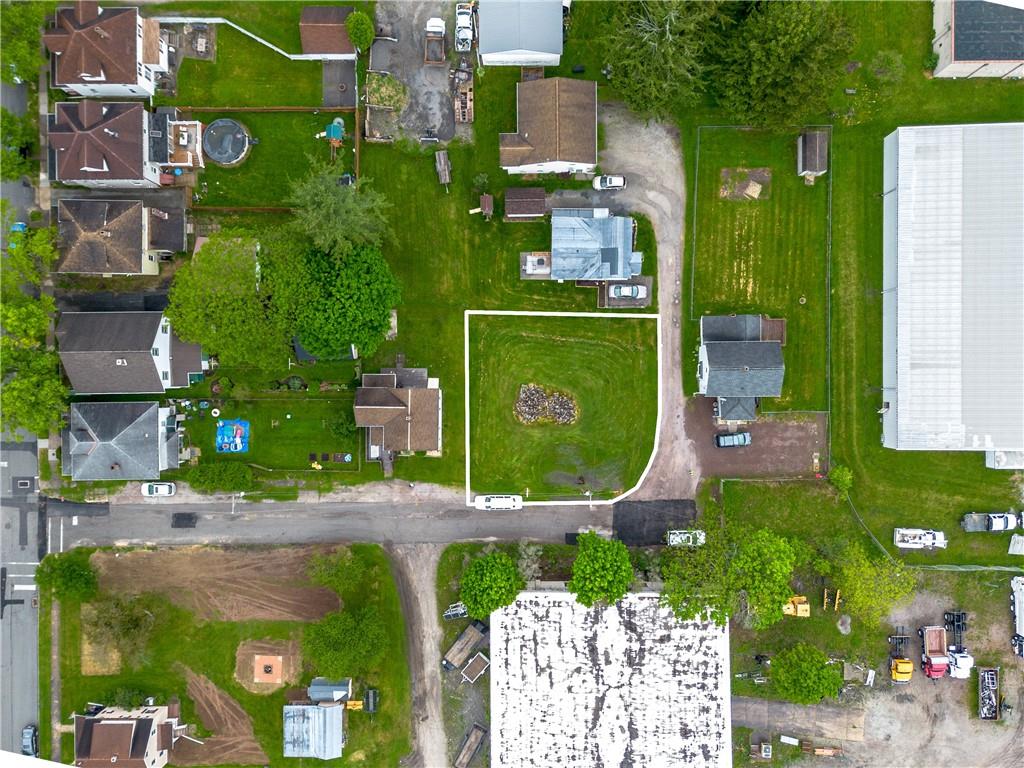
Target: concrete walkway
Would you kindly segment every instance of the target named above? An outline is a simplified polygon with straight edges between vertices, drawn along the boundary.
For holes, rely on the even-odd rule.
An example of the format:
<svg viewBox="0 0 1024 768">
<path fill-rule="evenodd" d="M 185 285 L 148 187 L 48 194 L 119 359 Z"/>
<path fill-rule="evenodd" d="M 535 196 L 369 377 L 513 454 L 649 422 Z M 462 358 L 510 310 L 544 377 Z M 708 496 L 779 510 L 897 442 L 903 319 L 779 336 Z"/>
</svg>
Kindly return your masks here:
<svg viewBox="0 0 1024 768">
<path fill-rule="evenodd" d="M 827 705 L 804 706 L 779 701 L 732 696 L 732 724 L 794 737 L 859 742 L 864 741 L 865 711 L 861 708 L 850 708 Z"/>
</svg>

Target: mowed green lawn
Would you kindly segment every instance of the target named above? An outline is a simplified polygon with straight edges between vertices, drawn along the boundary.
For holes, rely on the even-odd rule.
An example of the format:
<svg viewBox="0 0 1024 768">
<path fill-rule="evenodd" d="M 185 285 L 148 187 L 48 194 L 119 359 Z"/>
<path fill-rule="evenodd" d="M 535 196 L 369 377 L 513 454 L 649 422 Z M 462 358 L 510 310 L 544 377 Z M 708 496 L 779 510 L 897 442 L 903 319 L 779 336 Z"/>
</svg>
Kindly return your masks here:
<svg viewBox="0 0 1024 768">
<path fill-rule="evenodd" d="M 304 176 L 310 167 L 310 160 L 328 161 L 330 157 L 330 147 L 325 140 L 315 138 L 336 115 L 323 114 L 316 115 L 311 112 L 261 112 L 194 113 L 206 126 L 218 118 L 227 117 L 240 121 L 259 143 L 251 147 L 249 155 L 236 167 L 222 167 L 208 161 L 200 180 L 208 185 L 197 206 L 287 207 L 291 184 Z M 345 115 L 347 140 L 338 157 L 341 168 L 351 169 L 353 165 L 353 116 Z"/>
<path fill-rule="evenodd" d="M 810 187 L 796 173 L 796 134 L 773 134 L 722 128 L 703 128 L 699 135 L 695 229 L 691 264 L 693 271 L 693 315 L 743 313 L 765 314 L 787 319 L 787 342 L 784 352 L 786 371 L 782 397 L 763 402 L 765 410 L 824 410 L 826 406 L 826 353 L 827 177 Z M 764 199 L 736 201 L 720 197 L 722 169 L 770 168 L 772 181 Z M 691 323 L 693 344 L 699 343 L 699 325 Z"/>
<path fill-rule="evenodd" d="M 646 465 L 652 450 L 657 411 L 657 385 L 656 320 L 503 316 L 475 316 L 470 319 L 470 340 L 471 486 L 477 492 L 521 494 L 530 499 L 573 498 L 589 491 L 597 498 L 607 498 L 633 486 Z M 570 395 L 576 401 L 578 417 L 574 424 L 523 424 L 516 419 L 513 410 L 521 385 L 531 383 Z"/>
</svg>

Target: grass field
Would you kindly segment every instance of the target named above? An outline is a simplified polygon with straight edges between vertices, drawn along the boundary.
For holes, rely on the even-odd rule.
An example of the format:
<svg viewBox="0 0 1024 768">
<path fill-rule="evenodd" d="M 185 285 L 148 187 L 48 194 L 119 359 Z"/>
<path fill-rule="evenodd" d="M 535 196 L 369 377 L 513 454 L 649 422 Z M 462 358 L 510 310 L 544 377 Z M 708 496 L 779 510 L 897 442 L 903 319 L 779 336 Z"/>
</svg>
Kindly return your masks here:
<svg viewBox="0 0 1024 768">
<path fill-rule="evenodd" d="M 229 117 L 240 121 L 259 143 L 251 148 L 250 153 L 238 167 L 226 168 L 208 162 L 201 179 L 208 186 L 199 201 L 198 206 L 250 206 L 287 207 L 291 184 L 304 176 L 310 167 L 310 160 L 327 161 L 330 157 L 330 150 L 326 141 L 313 138 L 333 119 L 333 115 L 287 112 L 229 113 L 197 113 L 206 125 L 221 117 Z M 353 168 L 353 116 L 345 114 L 347 145 L 339 152 L 337 164 L 345 170 Z"/>
<path fill-rule="evenodd" d="M 696 199 L 691 262 L 693 289 L 691 315 L 743 313 L 764 314 L 787 319 L 786 372 L 782 396 L 765 402 L 766 410 L 824 410 L 826 406 L 826 297 L 828 178 L 808 187 L 795 172 L 796 158 L 794 136 L 718 128 L 703 128 L 699 134 Z M 770 186 L 762 192 L 762 199 L 739 201 L 721 198 L 722 170 L 768 168 L 771 172 Z M 699 341 L 699 325 L 691 322 L 693 345 Z"/>
<path fill-rule="evenodd" d="M 515 493 L 531 499 L 573 498 L 589 491 L 596 498 L 607 498 L 633 486 L 650 458 L 657 412 L 657 376 L 656 325 L 654 320 L 488 316 L 475 316 L 470 319 L 471 443 L 471 487 L 480 492 Z M 578 417 L 574 424 L 521 424 L 512 412 L 521 385 L 531 383 L 570 395 L 576 401 Z"/>
</svg>

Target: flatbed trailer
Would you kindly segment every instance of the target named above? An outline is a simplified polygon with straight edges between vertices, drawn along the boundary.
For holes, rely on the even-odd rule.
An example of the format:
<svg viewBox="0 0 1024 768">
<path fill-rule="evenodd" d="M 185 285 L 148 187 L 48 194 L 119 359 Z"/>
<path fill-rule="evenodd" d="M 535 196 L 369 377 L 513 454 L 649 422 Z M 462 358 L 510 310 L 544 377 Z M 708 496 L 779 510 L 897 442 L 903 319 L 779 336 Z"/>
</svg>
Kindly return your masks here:
<svg viewBox="0 0 1024 768">
<path fill-rule="evenodd" d="M 454 762 L 455 768 L 467 768 L 473 760 L 480 748 L 487 733 L 486 729 L 478 723 L 474 723 L 463 744 Z"/>
</svg>

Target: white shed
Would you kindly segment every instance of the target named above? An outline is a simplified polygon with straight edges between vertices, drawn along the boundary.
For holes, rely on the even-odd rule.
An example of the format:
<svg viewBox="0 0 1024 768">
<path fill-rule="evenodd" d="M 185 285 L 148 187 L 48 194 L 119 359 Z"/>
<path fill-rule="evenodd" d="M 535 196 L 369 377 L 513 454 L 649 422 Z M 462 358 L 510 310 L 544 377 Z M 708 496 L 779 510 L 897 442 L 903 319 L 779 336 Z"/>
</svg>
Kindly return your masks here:
<svg viewBox="0 0 1024 768">
<path fill-rule="evenodd" d="M 478 10 L 479 26 L 479 51 L 482 64 L 493 66 L 559 66 L 563 46 L 563 5 L 561 0 L 481 0 Z"/>
</svg>

